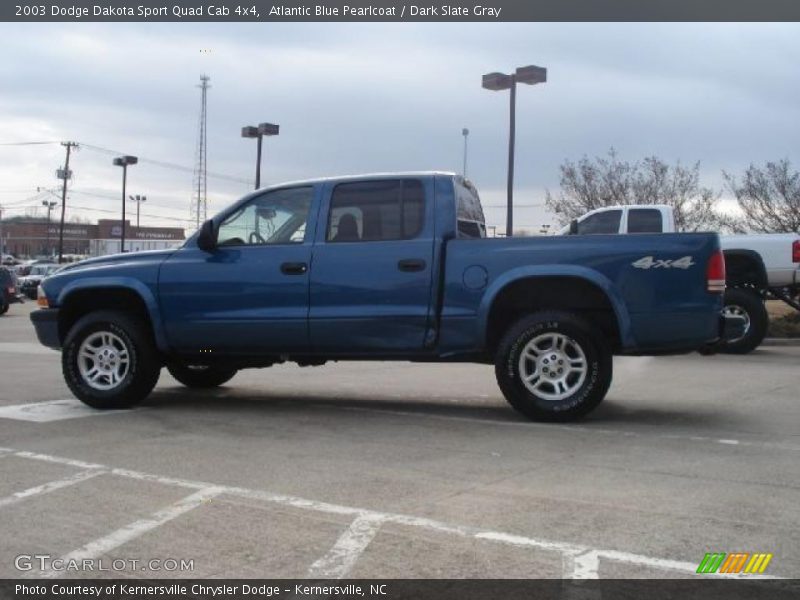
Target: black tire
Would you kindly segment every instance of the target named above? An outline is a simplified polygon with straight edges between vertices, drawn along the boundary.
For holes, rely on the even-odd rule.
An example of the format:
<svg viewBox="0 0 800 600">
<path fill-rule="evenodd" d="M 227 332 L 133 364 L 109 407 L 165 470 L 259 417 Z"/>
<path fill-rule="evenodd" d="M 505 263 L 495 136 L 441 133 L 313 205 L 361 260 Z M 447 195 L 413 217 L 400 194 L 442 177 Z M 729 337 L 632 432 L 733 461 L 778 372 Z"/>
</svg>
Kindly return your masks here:
<svg viewBox="0 0 800 600">
<path fill-rule="evenodd" d="M 172 376 L 182 384 L 190 388 L 212 388 L 222 385 L 227 382 L 235 376 L 238 370 L 234 368 L 221 367 L 215 366 L 193 366 L 173 363 L 167 365 L 167 369 Z"/>
<path fill-rule="evenodd" d="M 10 304 L 4 297 L 0 299 L 0 315 L 4 314 L 9 310 Z"/>
<path fill-rule="evenodd" d="M 117 311 L 97 311 L 80 318 L 70 330 L 63 345 L 62 356 L 62 370 L 65 380 L 73 394 L 87 405 L 99 409 L 120 409 L 133 407 L 148 396 L 158 381 L 161 367 L 148 324 L 130 314 Z M 108 389 L 96 389 L 80 371 L 92 365 L 97 368 L 97 361 L 92 362 L 79 356 L 81 346 L 91 337 L 103 333 L 112 334 L 126 350 L 129 358 L 127 368 L 119 382 Z M 101 374 L 95 385 L 112 385 L 109 377 Z M 108 346 L 101 345 L 101 351 Z"/>
<path fill-rule="evenodd" d="M 559 311 L 543 311 L 521 319 L 510 327 L 499 343 L 495 359 L 495 372 L 500 389 L 512 407 L 532 420 L 552 422 L 564 422 L 576 420 L 593 410 L 604 398 L 611 384 L 613 368 L 613 358 L 612 353 L 601 332 L 583 319 L 571 313 Z M 574 372 L 563 376 L 561 388 L 547 380 L 552 372 L 543 363 L 553 355 L 557 356 L 555 369 L 565 369 L 563 362 L 578 359 L 581 355 L 576 349 L 583 353 L 586 368 L 583 376 Z M 542 387 L 534 391 L 525 385 L 520 370 L 522 353 L 535 338 L 541 339 L 537 342 L 540 358 L 527 360 L 524 367 L 539 373 L 537 380 Z M 554 351 L 546 346 L 548 334 L 559 334 L 563 343 L 563 349 Z M 553 373 L 554 382 L 563 375 Z M 568 394 L 562 398 L 556 398 L 560 394 Z M 548 369 L 548 375 L 543 374 L 544 369 Z"/>
<path fill-rule="evenodd" d="M 733 354 L 746 354 L 752 351 L 761 344 L 767 333 L 769 318 L 763 299 L 756 291 L 740 288 L 731 288 L 725 291 L 723 311 L 732 314 L 740 314 L 748 320 L 749 324 L 743 337 L 734 340 L 719 342 L 719 352 Z"/>
</svg>

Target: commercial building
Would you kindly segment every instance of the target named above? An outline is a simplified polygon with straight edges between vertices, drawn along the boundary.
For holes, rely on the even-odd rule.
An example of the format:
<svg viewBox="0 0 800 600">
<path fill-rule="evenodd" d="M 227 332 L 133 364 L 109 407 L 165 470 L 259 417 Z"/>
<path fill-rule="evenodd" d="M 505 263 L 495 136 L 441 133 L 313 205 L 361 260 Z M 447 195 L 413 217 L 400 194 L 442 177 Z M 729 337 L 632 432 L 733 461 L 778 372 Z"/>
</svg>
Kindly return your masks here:
<svg viewBox="0 0 800 600">
<path fill-rule="evenodd" d="M 4 221 L 2 225 L 2 252 L 21 258 L 57 254 L 59 242 L 59 224 L 36 219 L 13 219 Z M 122 229 L 120 220 L 102 219 L 95 224 L 73 223 L 65 223 L 63 253 L 94 256 L 119 252 Z M 184 228 L 175 227 L 134 227 L 126 219 L 126 251 L 133 251 L 168 248 L 180 244 L 185 238 Z"/>
</svg>

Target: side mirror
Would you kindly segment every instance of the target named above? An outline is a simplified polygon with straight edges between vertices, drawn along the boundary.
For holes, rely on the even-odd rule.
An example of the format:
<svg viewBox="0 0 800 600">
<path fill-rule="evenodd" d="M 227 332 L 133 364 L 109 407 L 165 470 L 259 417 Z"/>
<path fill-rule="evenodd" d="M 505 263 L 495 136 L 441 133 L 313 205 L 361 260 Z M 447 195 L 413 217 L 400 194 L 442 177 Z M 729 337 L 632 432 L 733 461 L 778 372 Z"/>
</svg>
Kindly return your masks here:
<svg viewBox="0 0 800 600">
<path fill-rule="evenodd" d="M 202 224 L 197 240 L 197 244 L 200 249 L 206 252 L 211 252 L 217 247 L 217 231 L 212 220 L 207 220 Z"/>
<path fill-rule="evenodd" d="M 569 235 L 577 235 L 578 233 L 578 219 L 574 219 L 570 221 L 569 228 Z"/>
</svg>

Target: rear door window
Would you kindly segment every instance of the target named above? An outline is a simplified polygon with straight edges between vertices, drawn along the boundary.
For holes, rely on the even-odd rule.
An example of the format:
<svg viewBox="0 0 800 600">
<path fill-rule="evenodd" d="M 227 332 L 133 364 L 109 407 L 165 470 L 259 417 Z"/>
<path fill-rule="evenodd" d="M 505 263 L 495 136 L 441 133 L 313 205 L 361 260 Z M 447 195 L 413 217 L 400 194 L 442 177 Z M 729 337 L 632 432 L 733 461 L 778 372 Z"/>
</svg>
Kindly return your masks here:
<svg viewBox="0 0 800 600">
<path fill-rule="evenodd" d="M 395 180 L 378 180 L 339 184 L 333 191 L 326 240 L 330 242 L 361 242 L 412 239 L 418 236 L 422 229 L 424 218 L 424 190 L 420 181 L 415 179 L 399 179 Z"/>
</svg>

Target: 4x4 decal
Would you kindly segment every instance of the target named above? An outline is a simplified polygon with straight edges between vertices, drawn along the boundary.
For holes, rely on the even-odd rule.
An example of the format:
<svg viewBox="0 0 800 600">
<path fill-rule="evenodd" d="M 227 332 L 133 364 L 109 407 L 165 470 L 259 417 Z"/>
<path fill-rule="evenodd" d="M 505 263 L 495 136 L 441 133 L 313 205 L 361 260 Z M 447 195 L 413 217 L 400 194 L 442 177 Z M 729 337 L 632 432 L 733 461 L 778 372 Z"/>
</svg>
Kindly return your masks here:
<svg viewBox="0 0 800 600">
<path fill-rule="evenodd" d="M 664 259 L 656 259 L 652 256 L 646 256 L 632 263 L 633 267 L 641 269 L 662 268 L 672 268 L 687 269 L 696 264 L 693 260 L 693 257 L 688 255 L 677 259 L 672 260 Z"/>
</svg>

